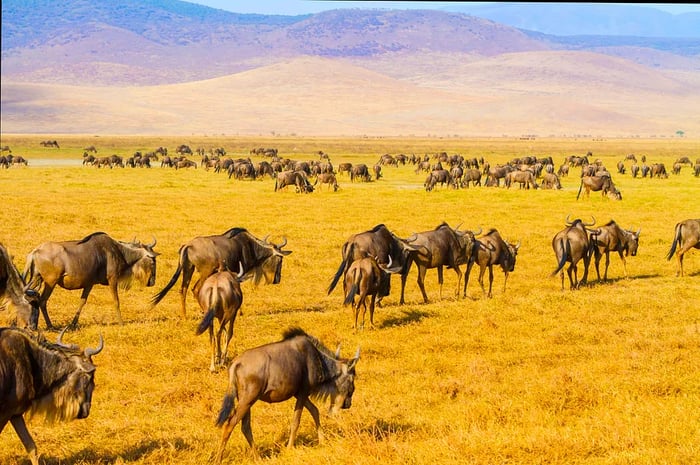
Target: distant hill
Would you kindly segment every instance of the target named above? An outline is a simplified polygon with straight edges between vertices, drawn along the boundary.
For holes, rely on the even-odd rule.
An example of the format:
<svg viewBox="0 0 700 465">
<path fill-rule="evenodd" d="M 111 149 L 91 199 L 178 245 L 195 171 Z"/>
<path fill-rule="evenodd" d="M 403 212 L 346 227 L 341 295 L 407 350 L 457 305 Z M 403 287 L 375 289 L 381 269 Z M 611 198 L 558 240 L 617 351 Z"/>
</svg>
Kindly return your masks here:
<svg viewBox="0 0 700 465">
<path fill-rule="evenodd" d="M 337 134 L 510 134 L 520 132 L 546 134 L 586 134 L 608 131 L 622 134 L 700 132 L 700 39 L 597 36 L 593 35 L 559 36 L 519 29 L 486 19 L 461 13 L 430 10 L 333 10 L 305 16 L 242 15 L 172 0 L 30 0 L 2 1 L 2 132 L 50 132 L 175 133 L 179 132 Z"/>
</svg>

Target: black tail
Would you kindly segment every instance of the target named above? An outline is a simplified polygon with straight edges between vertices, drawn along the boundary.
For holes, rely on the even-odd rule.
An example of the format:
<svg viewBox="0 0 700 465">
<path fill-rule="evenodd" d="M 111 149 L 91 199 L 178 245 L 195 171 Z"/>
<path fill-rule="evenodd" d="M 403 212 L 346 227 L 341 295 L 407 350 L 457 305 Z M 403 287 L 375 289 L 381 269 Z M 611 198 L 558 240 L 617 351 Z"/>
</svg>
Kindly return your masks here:
<svg viewBox="0 0 700 465">
<path fill-rule="evenodd" d="M 580 187 L 578 191 L 578 193 L 576 199 L 577 200 L 579 200 L 579 197 L 581 193 L 583 185 L 583 180 L 581 180 Z"/>
<path fill-rule="evenodd" d="M 213 323 L 215 316 L 215 312 L 214 308 L 210 308 L 204 316 L 198 326 L 196 330 L 196 335 L 200 335 L 210 327 Z"/>
<path fill-rule="evenodd" d="M 567 249 L 563 239 L 559 242 L 560 249 L 559 253 L 560 252 L 561 254 L 558 265 L 555 271 L 552 272 L 551 276 L 556 276 L 562 269 L 566 263 L 568 258 Z"/>
<path fill-rule="evenodd" d="M 358 285 L 359 277 L 359 271 L 356 267 L 355 270 L 356 274 L 353 278 L 353 282 L 349 290 L 347 295 L 344 300 L 344 305 L 350 305 L 354 303 L 354 298 L 357 294 L 359 290 L 359 283 Z"/>
<path fill-rule="evenodd" d="M 230 416 L 232 411 L 234 408 L 234 395 L 227 393 L 225 396 L 220 410 L 216 422 L 216 426 L 221 427 L 227 420 Z"/>
<path fill-rule="evenodd" d="M 337 284 L 344 271 L 348 268 L 353 254 L 353 249 L 354 245 L 352 243 L 346 253 L 328 289 L 328 296 L 333 291 Z"/>
<path fill-rule="evenodd" d="M 182 246 L 179 252 L 180 257 L 177 268 L 174 274 L 170 280 L 163 289 L 154 296 L 151 300 L 151 305 L 152 307 L 158 304 L 175 284 L 177 281 L 182 271 L 184 262 L 188 261 L 187 254 L 187 246 Z"/>
<path fill-rule="evenodd" d="M 674 233 L 674 237 L 670 250 L 667 255 L 667 260 L 671 260 L 673 256 L 675 253 L 677 245 L 680 244 L 681 240 L 681 227 L 682 225 L 680 223 L 676 225 Z"/>
</svg>

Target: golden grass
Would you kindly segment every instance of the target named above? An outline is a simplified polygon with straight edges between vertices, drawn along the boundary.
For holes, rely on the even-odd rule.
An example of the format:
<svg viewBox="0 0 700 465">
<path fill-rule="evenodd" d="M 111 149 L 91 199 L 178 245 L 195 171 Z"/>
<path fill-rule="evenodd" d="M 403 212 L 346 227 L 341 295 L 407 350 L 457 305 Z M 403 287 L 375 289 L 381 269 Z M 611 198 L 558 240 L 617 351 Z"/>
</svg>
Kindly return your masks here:
<svg viewBox="0 0 700 465">
<path fill-rule="evenodd" d="M 230 355 L 277 339 L 289 325 L 299 325 L 333 348 L 340 342 L 346 355 L 362 346 L 353 407 L 336 418 L 321 418 L 327 441 L 317 445 L 310 416 L 304 412 L 297 449 L 284 449 L 293 403 L 255 405 L 252 429 L 265 462 L 273 464 L 499 464 L 693 464 L 700 448 L 700 324 L 698 320 L 700 253 L 692 250 L 685 259 L 685 278 L 675 278 L 676 264 L 665 259 L 676 222 L 698 215 L 699 181 L 685 167 L 679 176 L 652 180 L 613 175 L 624 199 L 618 203 L 595 195 L 577 202 L 578 176 L 563 178 L 563 191 L 476 188 L 425 192 L 412 167 L 385 168 L 383 180 L 357 185 L 340 176 L 340 192 L 274 192 L 274 181 L 235 181 L 213 171 L 160 169 L 100 169 L 84 167 L 14 167 L 0 172 L 3 203 L 0 239 L 22 269 L 28 252 L 43 241 L 77 239 L 100 229 L 121 240 L 158 238 L 158 274 L 156 287 L 121 291 L 124 326 L 118 326 L 107 289 L 95 287 L 81 317 L 81 328 L 65 339 L 92 346 L 102 332 L 106 345 L 99 357 L 93 406 L 89 419 L 51 426 L 34 419 L 28 424 L 46 464 L 197 464 L 209 461 L 221 435 L 213 423 L 226 387 L 226 372 L 210 374 L 207 337 L 193 335 L 201 311 L 188 295 L 188 318 L 181 320 L 176 288 L 154 309 L 147 308 L 150 297 L 165 285 L 176 268 L 178 247 L 195 236 L 221 233 L 232 226 L 243 226 L 259 237 L 288 238 L 289 257 L 285 258 L 280 286 L 244 286 L 243 315 L 237 320 Z M 523 241 L 516 266 L 503 293 L 503 272 L 495 269 L 494 298 L 484 299 L 473 271 L 466 300 L 454 298 L 456 275 L 447 269 L 441 300 L 434 269 L 425 280 L 430 303 L 423 304 L 412 269 L 407 287 L 407 305 L 398 306 L 399 281 L 374 317 L 379 329 L 353 332 L 350 308 L 343 307 L 340 289 L 326 296 L 326 289 L 340 262 L 340 247 L 349 235 L 384 223 L 401 237 L 436 227 L 442 221 L 469 229 L 496 227 L 507 240 Z M 152 149 L 160 145 L 224 146 L 230 156 L 246 156 L 250 147 L 278 147 L 282 156 L 311 160 L 318 149 L 330 154 L 333 164 L 345 161 L 374 163 L 382 154 L 447 152 L 486 158 L 493 164 L 524 155 L 551 155 L 558 165 L 568 155 L 591 151 L 611 169 L 626 153 L 645 154 L 649 162 L 671 163 L 680 155 L 698 158 L 699 140 L 561 140 L 461 139 L 209 138 L 2 136 L 2 143 L 30 160 L 81 157 L 83 146 L 95 144 L 102 155 Z M 560 278 L 549 276 L 556 264 L 550 241 L 568 216 L 614 220 L 626 227 L 642 227 L 639 256 L 628 258 L 629 279 L 624 279 L 619 258 L 612 255 L 608 281 L 573 292 L 560 290 Z M 56 325 L 69 323 L 80 294 L 57 289 L 48 304 Z M 27 463 L 23 448 L 10 426 L 0 436 L 0 464 Z M 224 463 L 251 463 L 238 426 L 228 445 Z M 58 138 L 61 150 L 40 148 L 39 140 Z"/>
</svg>

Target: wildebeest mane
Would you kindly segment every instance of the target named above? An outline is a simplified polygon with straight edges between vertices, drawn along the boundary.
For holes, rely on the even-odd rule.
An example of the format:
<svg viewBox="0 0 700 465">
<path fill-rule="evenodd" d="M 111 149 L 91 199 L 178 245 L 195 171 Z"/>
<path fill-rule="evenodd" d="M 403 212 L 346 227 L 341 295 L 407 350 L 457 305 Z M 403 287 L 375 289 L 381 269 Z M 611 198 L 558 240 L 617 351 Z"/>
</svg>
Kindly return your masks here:
<svg viewBox="0 0 700 465">
<path fill-rule="evenodd" d="M 81 244 L 87 242 L 95 236 L 100 235 L 107 235 L 107 233 L 103 232 L 95 232 L 91 234 L 90 234 L 79 241 L 76 243 Z"/>
<path fill-rule="evenodd" d="M 375 233 L 379 231 L 381 229 L 387 227 L 382 223 L 375 226 L 375 227 L 368 231 L 369 232 Z"/>
<path fill-rule="evenodd" d="M 243 232 L 247 232 L 248 231 L 244 228 L 238 227 L 233 227 L 222 234 L 222 236 L 224 236 L 228 238 L 232 238 Z"/>
<path fill-rule="evenodd" d="M 24 283 L 23 283 L 19 272 L 6 249 L 0 243 L 0 265 L 2 265 L 4 269 L 0 270 L 0 277 L 4 276 L 6 278 L 3 283 L 1 278 L 0 281 L 0 309 L 5 309 L 6 299 L 11 300 L 15 305 L 19 302 L 21 297 L 24 293 Z"/>
<path fill-rule="evenodd" d="M 335 386 L 329 382 L 336 378 L 340 373 L 337 366 L 335 355 L 316 338 L 308 334 L 302 329 L 298 327 L 292 327 L 283 332 L 283 340 L 286 341 L 298 336 L 306 338 L 313 346 L 316 350 L 316 356 L 315 365 L 318 370 L 316 380 L 316 385 L 312 386 L 313 390 L 310 394 L 313 398 L 324 400 L 335 391 Z"/>
</svg>

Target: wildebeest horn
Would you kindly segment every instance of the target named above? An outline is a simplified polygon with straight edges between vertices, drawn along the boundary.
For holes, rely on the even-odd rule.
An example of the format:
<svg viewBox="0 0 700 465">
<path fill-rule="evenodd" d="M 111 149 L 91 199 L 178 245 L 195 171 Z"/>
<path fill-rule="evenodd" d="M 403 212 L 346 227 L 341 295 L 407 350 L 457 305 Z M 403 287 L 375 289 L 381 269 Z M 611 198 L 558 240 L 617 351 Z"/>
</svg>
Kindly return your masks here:
<svg viewBox="0 0 700 465">
<path fill-rule="evenodd" d="M 637 232 L 636 235 L 639 236 L 641 232 L 641 227 L 640 227 Z"/>
<path fill-rule="evenodd" d="M 568 218 L 570 218 L 570 214 L 568 214 L 566 219 L 566 223 L 567 225 L 571 225 L 572 223 L 570 219 Z"/>
<path fill-rule="evenodd" d="M 267 235 L 263 238 L 263 242 L 266 244 L 268 244 L 268 239 L 270 236 L 269 234 Z"/>
<path fill-rule="evenodd" d="M 153 237 L 153 242 L 150 244 L 146 245 L 147 248 L 151 248 L 155 247 L 155 246 L 157 242 L 156 238 L 155 237 L 154 235 Z"/>
<path fill-rule="evenodd" d="M 101 352 L 104 346 L 104 342 L 102 334 L 100 334 L 100 339 L 97 347 L 95 348 L 86 348 L 84 351 L 84 355 L 88 358 Z"/>
<path fill-rule="evenodd" d="M 417 235 L 418 234 L 414 233 L 406 239 L 404 240 L 407 242 L 412 242 L 416 240 L 417 239 Z"/>
<path fill-rule="evenodd" d="M 55 344 L 60 347 L 68 349 L 74 349 L 78 348 L 78 346 L 74 344 L 66 344 L 62 342 L 62 338 L 64 334 L 68 328 L 68 326 L 66 326 L 59 334 L 58 336 Z"/>
<path fill-rule="evenodd" d="M 335 358 L 337 359 L 341 357 L 340 356 L 341 344 L 339 343 L 336 350 L 335 354 Z"/>
<path fill-rule="evenodd" d="M 239 280 L 243 277 L 244 273 L 244 269 L 243 266 L 242 261 L 239 261 L 239 272 L 237 276 L 237 277 Z"/>
<path fill-rule="evenodd" d="M 473 233 L 475 236 L 481 234 L 483 232 L 483 228 L 481 227 L 479 227 L 479 231 L 477 232 L 473 232 Z"/>
<path fill-rule="evenodd" d="M 284 247 L 287 243 L 287 239 L 286 236 L 283 236 L 283 242 L 276 247 L 280 248 Z"/>
<path fill-rule="evenodd" d="M 585 226 L 591 226 L 595 225 L 596 221 L 595 217 L 591 215 L 592 221 L 591 223 L 584 223 Z"/>
</svg>

